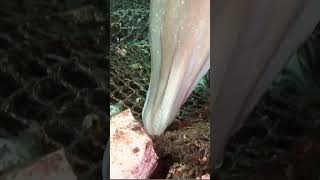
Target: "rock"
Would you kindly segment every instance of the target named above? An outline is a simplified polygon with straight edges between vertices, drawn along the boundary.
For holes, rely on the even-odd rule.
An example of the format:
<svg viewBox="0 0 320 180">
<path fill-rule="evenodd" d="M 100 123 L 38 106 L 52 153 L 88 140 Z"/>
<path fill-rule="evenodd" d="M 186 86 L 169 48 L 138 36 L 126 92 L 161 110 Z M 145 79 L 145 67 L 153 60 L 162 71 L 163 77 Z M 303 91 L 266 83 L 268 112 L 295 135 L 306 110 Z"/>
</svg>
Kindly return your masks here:
<svg viewBox="0 0 320 180">
<path fill-rule="evenodd" d="M 62 149 L 55 152 L 49 154 L 39 159 L 39 160 L 18 166 L 13 169 L 9 169 L 2 175 L 0 175 L 0 179 L 3 180 L 55 180 L 60 179 L 77 180 L 77 178 L 73 172 L 72 169 L 67 160 L 63 149 Z"/>
<path fill-rule="evenodd" d="M 34 129 L 30 128 L 23 132 L 22 132 L 17 136 L 13 136 L 5 138 L 0 138 L 0 172 L 5 169 L 10 167 L 24 162 L 33 159 L 41 154 L 40 150 L 41 148 L 41 142 L 40 138 L 38 134 L 39 132 Z"/>
<path fill-rule="evenodd" d="M 113 105 L 110 105 L 110 117 L 115 116 L 113 115 L 119 114 L 122 110 L 123 112 L 123 105 L 124 105 L 122 101 L 119 102 Z"/>
<path fill-rule="evenodd" d="M 210 174 L 204 174 L 206 175 L 202 175 L 201 178 L 202 179 L 210 179 Z"/>
<path fill-rule="evenodd" d="M 111 118 L 110 131 L 110 179 L 145 179 L 149 178 L 152 173 L 155 169 L 157 165 L 158 156 L 156 154 L 153 148 L 153 143 L 150 137 L 147 135 L 145 130 L 139 122 L 135 120 L 129 108 L 128 109 L 115 116 Z"/>
</svg>

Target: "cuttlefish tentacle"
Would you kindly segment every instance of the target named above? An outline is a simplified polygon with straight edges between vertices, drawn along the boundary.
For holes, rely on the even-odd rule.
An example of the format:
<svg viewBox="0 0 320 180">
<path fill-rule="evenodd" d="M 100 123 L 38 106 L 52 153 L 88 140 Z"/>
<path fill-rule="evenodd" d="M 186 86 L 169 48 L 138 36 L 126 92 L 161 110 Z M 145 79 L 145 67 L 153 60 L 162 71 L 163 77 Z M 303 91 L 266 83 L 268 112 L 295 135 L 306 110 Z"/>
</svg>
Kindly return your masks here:
<svg viewBox="0 0 320 180">
<path fill-rule="evenodd" d="M 210 42 L 210 0 L 155 0 L 151 0 L 150 17 L 150 33 L 151 55 L 151 75 L 148 93 L 144 107 L 142 116 L 144 124 L 149 134 L 156 135 L 162 134 L 170 123 L 171 123 L 182 105 L 190 94 L 195 86 L 201 78 L 209 70 Z"/>
<path fill-rule="evenodd" d="M 213 151 L 213 160 L 216 165 L 221 164 L 223 159 L 224 148 L 228 139 L 235 131 L 239 129 L 248 115 L 279 71 L 283 68 L 290 56 L 307 37 L 312 31 L 320 19 L 320 1 L 316 0 L 274 0 L 258 1 L 250 0 L 238 1 L 228 0 L 214 6 L 218 10 L 213 12 L 213 39 L 212 46 L 214 54 L 213 62 L 215 67 L 212 72 L 214 96 L 213 109 L 213 141 L 215 149 Z M 216 6 L 221 4 L 221 8 Z"/>
</svg>

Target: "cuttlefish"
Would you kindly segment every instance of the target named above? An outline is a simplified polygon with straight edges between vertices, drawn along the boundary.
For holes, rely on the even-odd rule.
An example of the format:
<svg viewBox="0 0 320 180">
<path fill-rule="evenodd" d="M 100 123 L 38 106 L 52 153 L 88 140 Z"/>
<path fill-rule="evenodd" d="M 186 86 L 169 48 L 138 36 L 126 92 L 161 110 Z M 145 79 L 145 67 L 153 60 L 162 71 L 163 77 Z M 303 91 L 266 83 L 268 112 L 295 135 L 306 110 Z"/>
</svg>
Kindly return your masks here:
<svg viewBox="0 0 320 180">
<path fill-rule="evenodd" d="M 320 19 L 320 0 L 211 0 L 163 0 L 151 0 L 150 13 L 151 76 L 150 82 L 142 117 L 146 129 L 150 135 L 161 135 L 173 120 L 181 107 L 203 75 L 208 71 L 210 64 L 210 3 L 212 3 L 211 16 L 212 25 L 211 30 L 212 36 L 211 47 L 213 52 L 212 57 L 212 67 L 210 80 L 212 101 L 211 106 L 213 134 L 213 160 L 216 166 L 222 163 L 225 146 L 230 136 L 234 134 L 240 127 L 276 75 L 286 64 L 290 56 L 313 30 Z"/>
<path fill-rule="evenodd" d="M 156 135 L 162 134 L 170 123 L 171 123 L 178 112 L 181 106 L 186 100 L 200 79 L 205 75 L 209 68 L 210 56 L 210 0 L 151 0 L 150 11 L 150 36 L 151 58 L 151 72 L 149 88 L 143 110 L 142 117 L 145 127 L 149 134 Z"/>
</svg>

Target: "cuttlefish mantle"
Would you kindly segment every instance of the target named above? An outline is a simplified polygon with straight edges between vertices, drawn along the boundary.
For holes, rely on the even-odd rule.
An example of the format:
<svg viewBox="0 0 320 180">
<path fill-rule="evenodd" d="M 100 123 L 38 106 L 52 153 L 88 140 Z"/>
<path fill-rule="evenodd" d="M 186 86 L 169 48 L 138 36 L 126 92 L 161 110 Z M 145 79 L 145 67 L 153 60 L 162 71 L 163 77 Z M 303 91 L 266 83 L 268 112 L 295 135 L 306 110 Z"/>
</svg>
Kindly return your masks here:
<svg viewBox="0 0 320 180">
<path fill-rule="evenodd" d="M 150 35 L 151 57 L 151 77 L 146 99 L 142 114 L 144 125 L 150 135 L 159 135 L 163 133 L 167 127 L 173 120 L 179 111 L 182 105 L 189 96 L 200 79 L 209 71 L 210 62 L 210 0 L 151 0 L 150 15 Z"/>
</svg>

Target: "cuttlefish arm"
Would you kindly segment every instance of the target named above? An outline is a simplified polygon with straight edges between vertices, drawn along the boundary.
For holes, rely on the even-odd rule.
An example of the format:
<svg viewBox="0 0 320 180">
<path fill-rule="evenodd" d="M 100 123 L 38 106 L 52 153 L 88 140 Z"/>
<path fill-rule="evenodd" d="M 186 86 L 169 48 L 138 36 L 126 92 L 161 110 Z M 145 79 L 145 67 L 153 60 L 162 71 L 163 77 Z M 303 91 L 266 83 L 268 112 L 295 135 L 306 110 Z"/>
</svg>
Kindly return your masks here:
<svg viewBox="0 0 320 180">
<path fill-rule="evenodd" d="M 228 139 L 235 131 L 239 129 L 248 115 L 279 71 L 283 68 L 290 56 L 307 37 L 313 30 L 320 19 L 320 0 L 263 0 L 259 1 L 251 0 L 221 0 L 213 5 L 212 13 L 213 23 L 212 27 L 213 39 L 212 45 L 213 53 L 213 62 L 214 68 L 211 74 L 211 78 L 213 86 L 213 133 L 214 152 L 213 157 L 215 165 L 221 164 L 223 159 L 224 148 Z"/>
<path fill-rule="evenodd" d="M 183 103 L 184 103 L 201 77 L 205 75 L 209 68 L 210 50 L 210 0 L 151 0 L 150 13 L 150 34 L 151 56 L 151 74 L 149 88 L 145 104 L 143 110 L 142 117 L 145 127 L 150 135 L 158 135 L 162 134 L 175 117 Z"/>
</svg>

